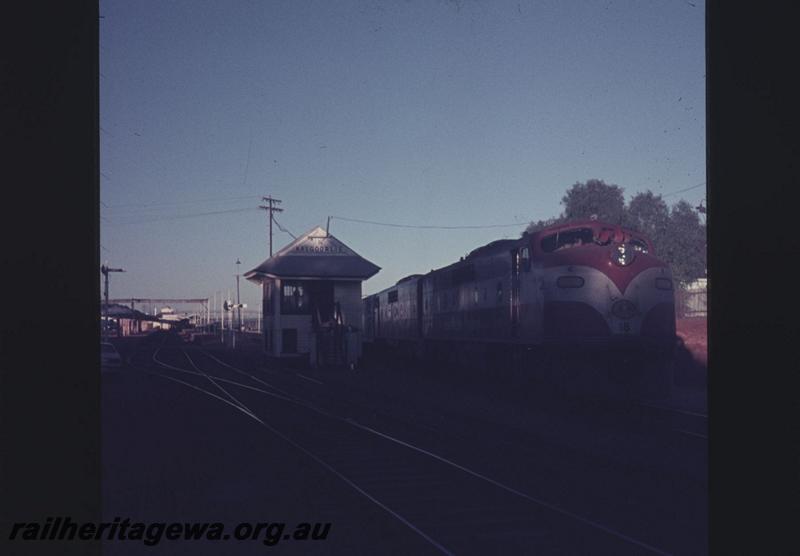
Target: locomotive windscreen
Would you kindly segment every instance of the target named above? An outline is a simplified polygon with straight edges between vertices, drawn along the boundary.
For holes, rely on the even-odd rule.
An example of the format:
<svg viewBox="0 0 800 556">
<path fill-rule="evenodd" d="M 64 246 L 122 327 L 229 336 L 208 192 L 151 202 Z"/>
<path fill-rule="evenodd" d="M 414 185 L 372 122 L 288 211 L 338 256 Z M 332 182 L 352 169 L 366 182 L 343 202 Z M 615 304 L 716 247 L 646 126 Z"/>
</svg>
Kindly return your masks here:
<svg viewBox="0 0 800 556">
<path fill-rule="evenodd" d="M 594 234 L 592 228 L 577 228 L 558 232 L 544 237 L 541 241 L 541 247 L 544 252 L 552 252 L 560 249 L 565 248 L 594 243 Z"/>
</svg>

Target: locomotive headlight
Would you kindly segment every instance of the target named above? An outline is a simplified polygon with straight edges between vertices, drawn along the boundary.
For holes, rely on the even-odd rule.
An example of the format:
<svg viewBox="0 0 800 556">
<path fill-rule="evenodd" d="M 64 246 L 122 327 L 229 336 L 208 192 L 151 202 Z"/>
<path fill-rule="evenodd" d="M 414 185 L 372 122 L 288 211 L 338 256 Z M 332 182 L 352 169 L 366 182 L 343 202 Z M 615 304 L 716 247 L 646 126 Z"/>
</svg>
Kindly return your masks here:
<svg viewBox="0 0 800 556">
<path fill-rule="evenodd" d="M 612 249 L 611 258 L 614 263 L 620 266 L 628 266 L 635 260 L 635 250 L 627 244 L 623 243 L 617 245 Z"/>
<path fill-rule="evenodd" d="M 611 310 L 613 315 L 620 319 L 627 320 L 632 318 L 638 314 L 637 305 L 627 299 L 622 299 L 615 302 L 612 306 Z"/>
</svg>

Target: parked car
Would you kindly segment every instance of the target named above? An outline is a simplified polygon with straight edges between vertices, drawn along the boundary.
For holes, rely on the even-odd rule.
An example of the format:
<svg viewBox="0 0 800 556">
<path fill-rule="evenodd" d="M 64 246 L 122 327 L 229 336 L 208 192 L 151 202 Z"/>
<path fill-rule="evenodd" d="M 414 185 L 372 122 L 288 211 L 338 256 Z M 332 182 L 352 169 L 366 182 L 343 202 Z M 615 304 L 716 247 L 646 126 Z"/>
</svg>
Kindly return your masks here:
<svg viewBox="0 0 800 556">
<path fill-rule="evenodd" d="M 110 370 L 122 368 L 122 359 L 119 353 L 113 344 L 105 342 L 101 342 L 100 346 L 101 362 L 101 366 L 102 370 Z"/>
</svg>

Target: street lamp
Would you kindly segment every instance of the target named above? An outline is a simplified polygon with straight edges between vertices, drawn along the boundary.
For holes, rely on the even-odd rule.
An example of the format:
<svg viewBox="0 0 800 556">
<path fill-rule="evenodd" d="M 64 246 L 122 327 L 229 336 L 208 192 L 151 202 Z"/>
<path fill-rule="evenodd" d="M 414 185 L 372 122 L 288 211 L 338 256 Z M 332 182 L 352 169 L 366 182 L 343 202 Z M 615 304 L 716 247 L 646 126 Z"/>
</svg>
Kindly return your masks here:
<svg viewBox="0 0 800 556">
<path fill-rule="evenodd" d="M 240 293 L 239 282 L 240 278 L 239 271 L 239 266 L 241 263 L 238 257 L 236 262 L 237 268 L 236 280 L 237 286 L 237 295 L 238 317 L 238 328 L 240 332 L 242 329 L 242 321 L 241 308 Z"/>
</svg>

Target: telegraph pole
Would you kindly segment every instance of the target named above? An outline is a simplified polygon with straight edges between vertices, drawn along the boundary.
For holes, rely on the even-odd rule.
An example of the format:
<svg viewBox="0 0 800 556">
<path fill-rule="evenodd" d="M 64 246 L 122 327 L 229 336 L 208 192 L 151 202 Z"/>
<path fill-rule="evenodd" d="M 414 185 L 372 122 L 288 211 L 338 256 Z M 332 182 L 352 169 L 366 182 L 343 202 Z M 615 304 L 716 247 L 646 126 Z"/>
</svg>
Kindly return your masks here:
<svg viewBox="0 0 800 556">
<path fill-rule="evenodd" d="M 262 197 L 262 200 L 268 203 L 268 206 L 260 205 L 259 208 L 266 210 L 269 214 L 269 254 L 271 258 L 273 251 L 272 244 L 272 240 L 273 232 L 272 234 L 273 212 L 281 212 L 284 210 L 276 206 L 283 201 L 276 199 L 272 198 L 270 195 L 266 197 Z"/>
<path fill-rule="evenodd" d="M 109 281 L 108 274 L 111 272 L 125 272 L 125 270 L 120 268 L 121 269 L 110 268 L 103 264 L 100 269 L 102 274 L 104 275 L 104 293 L 105 301 L 103 313 L 104 319 L 103 325 L 104 324 L 102 337 L 105 340 L 107 336 L 108 320 L 109 291 Z"/>
</svg>

